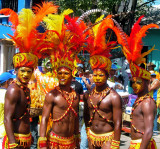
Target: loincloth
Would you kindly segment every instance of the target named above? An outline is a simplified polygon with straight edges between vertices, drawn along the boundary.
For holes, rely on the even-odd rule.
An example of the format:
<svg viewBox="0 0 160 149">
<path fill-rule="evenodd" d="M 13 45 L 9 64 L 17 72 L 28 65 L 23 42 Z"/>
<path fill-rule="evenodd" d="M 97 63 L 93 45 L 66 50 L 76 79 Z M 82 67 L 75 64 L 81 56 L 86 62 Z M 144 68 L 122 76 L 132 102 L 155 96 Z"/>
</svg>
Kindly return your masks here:
<svg viewBox="0 0 160 149">
<path fill-rule="evenodd" d="M 50 149 L 54 148 L 55 149 L 72 149 L 76 147 L 75 142 L 74 136 L 68 137 L 62 137 L 57 135 L 52 131 L 50 132 L 49 132 L 47 137 L 48 141 L 48 145 Z"/>
<path fill-rule="evenodd" d="M 32 137 L 31 133 L 27 134 L 20 134 L 14 133 L 15 139 L 16 139 L 16 143 L 18 143 L 18 147 L 30 148 L 32 141 Z M 8 139 L 7 135 L 6 135 L 3 140 L 2 147 L 2 149 L 8 149 L 8 142 L 9 144 Z"/>
<path fill-rule="evenodd" d="M 142 141 L 142 139 L 137 139 L 139 140 L 131 140 L 129 149 L 139 149 Z M 148 149 L 157 149 L 156 143 L 154 139 L 152 137 L 150 141 L 150 142 L 147 148 Z"/>
<path fill-rule="evenodd" d="M 111 143 L 114 136 L 114 132 L 113 131 L 111 132 L 106 133 L 102 134 L 96 134 L 89 129 L 88 129 L 87 133 L 87 137 L 89 141 L 90 141 L 92 145 L 99 147 L 102 147 L 103 143 L 105 143 L 109 141 Z"/>
</svg>

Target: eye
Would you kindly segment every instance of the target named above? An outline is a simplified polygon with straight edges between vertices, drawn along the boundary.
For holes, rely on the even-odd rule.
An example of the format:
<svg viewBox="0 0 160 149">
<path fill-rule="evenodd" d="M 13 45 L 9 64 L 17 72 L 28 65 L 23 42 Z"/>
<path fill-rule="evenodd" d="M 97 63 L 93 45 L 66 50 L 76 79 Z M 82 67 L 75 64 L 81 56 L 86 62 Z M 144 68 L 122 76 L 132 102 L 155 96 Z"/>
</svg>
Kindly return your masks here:
<svg viewBox="0 0 160 149">
<path fill-rule="evenodd" d="M 102 77 L 105 75 L 101 74 L 98 76 Z"/>
<path fill-rule="evenodd" d="M 20 71 L 24 73 L 25 71 L 26 70 L 22 70 Z"/>
<path fill-rule="evenodd" d="M 58 75 L 61 75 L 63 73 L 59 72 L 58 71 Z"/>
<path fill-rule="evenodd" d="M 141 84 L 142 82 L 141 81 L 137 81 L 137 84 Z"/>
</svg>

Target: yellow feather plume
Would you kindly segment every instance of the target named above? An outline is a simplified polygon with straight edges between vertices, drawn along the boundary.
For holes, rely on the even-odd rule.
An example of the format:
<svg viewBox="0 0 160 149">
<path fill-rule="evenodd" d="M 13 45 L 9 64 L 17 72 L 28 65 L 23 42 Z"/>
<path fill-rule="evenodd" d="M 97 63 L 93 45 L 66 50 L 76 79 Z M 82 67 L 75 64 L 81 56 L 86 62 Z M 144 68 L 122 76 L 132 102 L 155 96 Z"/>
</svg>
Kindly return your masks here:
<svg viewBox="0 0 160 149">
<path fill-rule="evenodd" d="M 57 31 L 61 36 L 61 33 L 63 25 L 64 18 L 65 16 L 70 14 L 73 13 L 73 10 L 69 9 L 65 10 L 64 9 L 63 13 L 62 13 L 59 15 L 55 15 L 51 14 L 47 16 L 49 17 L 45 17 L 43 20 L 46 24 L 48 30 L 53 30 Z"/>
<path fill-rule="evenodd" d="M 19 15 L 18 17 L 19 19 L 19 25 L 17 27 L 18 37 L 21 37 L 25 41 L 31 32 L 32 29 L 33 31 L 33 23 L 32 23 L 35 18 L 35 14 L 31 11 L 33 10 L 27 9 L 22 9 L 22 10 Z"/>
<path fill-rule="evenodd" d="M 94 36 L 96 37 L 97 35 L 98 29 L 101 23 L 99 23 L 93 27 Z M 95 22 L 97 22 L 103 19 L 104 17 L 104 15 L 101 15 L 98 19 L 97 18 Z"/>
</svg>

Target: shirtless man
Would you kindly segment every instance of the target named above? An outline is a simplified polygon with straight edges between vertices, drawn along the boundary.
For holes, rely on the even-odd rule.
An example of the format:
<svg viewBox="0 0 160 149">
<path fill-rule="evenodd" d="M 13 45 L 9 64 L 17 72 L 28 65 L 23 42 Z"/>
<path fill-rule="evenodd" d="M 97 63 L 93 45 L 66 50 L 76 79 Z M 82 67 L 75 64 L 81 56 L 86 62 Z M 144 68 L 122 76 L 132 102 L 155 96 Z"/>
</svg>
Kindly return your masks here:
<svg viewBox="0 0 160 149">
<path fill-rule="evenodd" d="M 153 129 L 153 124 L 156 112 L 156 105 L 153 98 L 148 94 L 148 88 L 145 86 L 148 86 L 149 82 L 149 80 L 147 80 L 137 77 L 133 77 L 132 82 L 132 86 L 134 91 L 138 96 L 132 108 L 132 113 L 131 132 L 131 142 L 130 149 L 134 149 L 135 147 L 139 146 L 140 149 L 148 149 L 147 147 L 154 149 L 152 144 L 154 144 L 154 140 L 152 139 Z"/>
<path fill-rule="evenodd" d="M 139 24 L 141 20 L 143 17 L 141 16 L 132 28 L 132 29 L 131 33 L 129 37 L 125 38 L 125 36 L 122 37 L 122 40 L 119 40 L 119 44 L 123 45 L 123 51 L 126 58 L 129 64 L 130 69 L 132 76 L 132 87 L 134 91 L 138 96 L 138 97 L 135 101 L 132 107 L 131 122 L 131 140 L 129 149 L 152 149 L 156 148 L 156 146 L 155 142 L 152 138 L 153 130 L 153 125 L 154 119 L 156 112 L 156 105 L 153 98 L 148 94 L 148 89 L 149 83 L 151 76 L 150 72 L 146 70 L 144 63 L 146 60 L 144 57 L 152 51 L 152 50 L 142 53 L 144 52 L 142 51 L 143 47 L 142 38 L 146 36 L 145 32 L 150 28 L 159 28 L 159 26 L 155 24 L 151 24 L 141 27 Z M 142 34 L 140 35 L 141 32 L 143 32 L 143 36 Z M 126 43 L 123 42 L 126 41 Z"/>
<path fill-rule="evenodd" d="M 53 90 L 46 94 L 45 102 L 43 108 L 42 119 L 40 127 L 40 137 L 39 142 L 42 140 L 45 140 L 46 134 L 47 124 L 50 113 L 52 114 L 53 122 L 52 128 L 48 134 L 47 139 L 48 137 L 49 144 L 49 148 L 53 147 L 68 147 L 71 149 L 75 147 L 79 148 L 79 144 L 78 140 L 76 145 L 75 142 L 75 137 L 78 137 L 79 133 L 79 124 L 78 113 L 79 99 L 76 93 L 70 86 L 72 79 L 72 72 L 69 68 L 65 67 L 60 67 L 57 73 L 57 77 L 59 81 L 59 86 L 58 86 Z M 43 145 L 43 143 L 39 143 L 40 147 L 41 148 L 47 148 L 47 144 Z"/>
<path fill-rule="evenodd" d="M 0 14 L 10 15 L 9 21 L 11 21 L 13 29 L 14 30 L 13 35 L 10 35 L 13 41 L 16 48 L 18 48 L 19 52 L 13 56 L 13 61 L 14 67 L 18 73 L 16 78 L 7 90 L 5 99 L 4 112 L 4 119 L 5 127 L 7 135 L 4 140 L 5 148 L 30 148 L 32 137 L 30 131 L 29 111 L 30 105 L 30 92 L 27 86 L 32 74 L 34 69 L 38 63 L 38 56 L 40 57 L 44 54 L 40 52 L 42 47 L 49 47 L 45 41 L 43 41 L 45 35 L 41 34 L 38 30 L 36 30 L 40 23 L 46 15 L 50 14 L 57 12 L 58 7 L 53 5 L 53 3 L 49 2 L 45 2 L 41 5 L 35 6 L 32 11 L 31 9 L 23 9 L 18 14 L 9 8 L 5 8 L 0 10 Z"/>
<path fill-rule="evenodd" d="M 122 113 L 121 106 L 121 99 L 120 97 L 113 89 L 109 88 L 107 84 L 108 74 L 106 71 L 97 68 L 93 70 L 93 79 L 95 83 L 96 86 L 90 94 L 86 94 L 84 99 L 85 103 L 85 108 L 84 115 L 86 127 L 89 127 L 88 133 L 89 143 L 89 149 L 93 149 L 98 147 L 110 149 L 111 145 L 112 139 L 118 141 L 120 140 L 121 130 Z M 101 142 L 101 138 L 106 139 L 102 141 Z"/>
<path fill-rule="evenodd" d="M 13 82 L 8 88 L 6 93 L 4 111 L 4 122 L 7 135 L 9 142 L 9 147 L 12 148 L 12 147 L 17 148 L 18 148 L 19 145 L 19 148 L 29 148 L 31 144 L 31 139 L 32 139 L 30 131 L 30 123 L 29 119 L 30 115 L 29 116 L 30 93 L 29 88 L 28 90 L 27 85 L 30 79 L 33 72 L 33 68 L 25 67 L 21 67 L 17 69 L 17 76 L 15 80 Z M 24 138 L 23 139 L 25 140 L 22 140 L 22 136 L 26 137 Z"/>
</svg>

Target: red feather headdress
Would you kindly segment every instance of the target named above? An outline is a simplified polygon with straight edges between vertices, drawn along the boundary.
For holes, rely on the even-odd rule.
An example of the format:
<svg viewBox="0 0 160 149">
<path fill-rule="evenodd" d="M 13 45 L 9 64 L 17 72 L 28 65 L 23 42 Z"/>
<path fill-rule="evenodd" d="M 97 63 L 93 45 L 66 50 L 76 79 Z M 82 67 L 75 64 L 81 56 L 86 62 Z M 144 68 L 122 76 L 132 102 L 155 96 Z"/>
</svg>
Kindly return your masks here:
<svg viewBox="0 0 160 149">
<path fill-rule="evenodd" d="M 123 50 L 122 50 L 126 58 L 130 64 L 130 68 L 131 70 L 132 76 L 138 77 L 149 80 L 150 78 L 150 72 L 144 69 L 139 66 L 141 63 L 145 63 L 145 59 L 144 57 L 154 50 L 154 47 L 148 51 L 143 53 L 142 52 L 143 45 L 142 38 L 146 36 L 146 33 L 148 29 L 153 28 L 159 28 L 159 26 L 155 24 L 152 24 L 146 25 L 142 27 L 139 24 L 141 20 L 144 16 L 140 16 L 138 20 L 134 25 L 131 31 L 131 33 L 129 37 L 124 33 L 123 34 L 124 36 L 122 37 L 121 35 L 118 41 L 123 47 Z M 127 40 L 127 44 L 126 42 Z"/>
<path fill-rule="evenodd" d="M 34 7 L 33 8 L 34 12 L 30 9 L 22 9 L 19 15 L 11 9 L 7 8 L 0 10 L 0 14 L 9 15 L 10 15 L 9 20 L 12 24 L 13 32 L 14 30 L 14 35 L 9 35 L 12 39 L 17 49 L 18 48 L 20 52 L 19 54 L 14 55 L 13 59 L 14 67 L 17 68 L 24 66 L 26 67 L 30 67 L 34 68 L 37 64 L 38 60 L 38 57 L 41 57 L 42 55 L 41 51 L 43 51 L 42 49 L 50 48 L 50 43 L 45 39 L 46 37 L 46 33 L 40 34 L 36 28 L 38 27 L 45 16 L 51 13 L 56 13 L 57 11 L 58 6 L 54 6 L 51 2 L 42 3 L 42 6 L 38 5 Z"/>
<path fill-rule="evenodd" d="M 109 15 L 102 21 L 102 22 L 98 24 L 93 27 L 93 34 L 90 34 L 90 36 L 88 40 L 88 48 L 87 50 L 90 54 L 90 62 L 92 70 L 98 68 L 102 69 L 109 73 L 109 72 L 111 68 L 112 63 L 110 59 L 111 54 L 110 53 L 111 50 L 117 47 L 117 42 L 115 41 L 106 41 L 106 37 L 107 29 L 109 29 L 113 30 L 117 37 L 118 38 L 120 32 L 116 26 L 115 25 L 111 17 L 113 16 Z M 99 19 L 102 19 L 103 15 L 102 17 L 98 19 L 97 21 L 99 21 Z"/>
<path fill-rule="evenodd" d="M 73 12 L 71 9 L 66 9 L 62 14 L 58 15 L 51 15 L 51 14 L 43 20 L 46 24 L 48 30 L 50 30 L 50 31 L 47 36 L 48 40 L 53 43 L 53 48 L 51 51 L 51 58 L 53 67 L 57 70 L 58 68 L 62 67 L 66 67 L 70 69 L 70 70 L 74 70 L 76 66 L 76 58 L 77 54 L 81 51 L 85 43 L 85 39 L 87 35 L 87 32 L 85 33 L 82 32 L 86 29 L 86 26 L 84 22 L 83 21 L 80 23 L 77 22 L 77 18 L 72 18 L 68 15 Z"/>
</svg>

